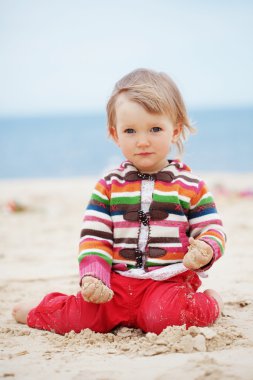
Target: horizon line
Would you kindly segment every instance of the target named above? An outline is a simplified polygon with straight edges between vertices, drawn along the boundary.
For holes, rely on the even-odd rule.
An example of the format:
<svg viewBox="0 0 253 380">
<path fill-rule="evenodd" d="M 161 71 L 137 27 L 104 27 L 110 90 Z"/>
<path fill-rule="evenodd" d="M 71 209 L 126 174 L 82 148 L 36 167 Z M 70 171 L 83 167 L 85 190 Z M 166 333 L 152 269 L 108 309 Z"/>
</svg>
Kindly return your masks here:
<svg viewBox="0 0 253 380">
<path fill-rule="evenodd" d="M 106 110 L 99 109 L 95 110 L 88 110 L 64 111 L 41 112 L 21 113 L 0 113 L 0 120 L 10 119 L 41 118 L 76 117 L 91 116 L 99 115 L 102 116 L 106 116 Z M 240 110 L 244 109 L 246 110 L 253 109 L 253 104 L 248 104 L 236 105 L 230 104 L 232 105 L 218 105 L 202 106 L 204 105 L 198 106 L 191 106 L 187 107 L 188 113 L 196 111 L 213 111 L 232 110 L 232 109 L 236 110 Z"/>
</svg>

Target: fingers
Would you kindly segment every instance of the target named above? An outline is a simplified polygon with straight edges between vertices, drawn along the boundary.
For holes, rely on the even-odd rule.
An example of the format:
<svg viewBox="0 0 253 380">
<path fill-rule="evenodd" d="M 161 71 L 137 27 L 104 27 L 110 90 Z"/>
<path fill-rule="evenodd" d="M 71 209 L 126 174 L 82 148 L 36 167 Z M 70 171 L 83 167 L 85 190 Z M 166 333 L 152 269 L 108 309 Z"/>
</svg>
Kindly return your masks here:
<svg viewBox="0 0 253 380">
<path fill-rule="evenodd" d="M 100 288 L 100 293 L 97 298 L 95 303 L 105 303 L 111 300 L 113 296 L 113 291 L 104 285 L 103 286 L 101 290 Z"/>
<path fill-rule="evenodd" d="M 209 263 L 213 256 L 213 251 L 211 247 L 206 243 L 205 242 L 200 240 L 196 240 L 191 237 L 190 236 L 189 241 L 190 245 L 188 249 L 188 251 L 184 257 L 183 262 L 183 264 L 189 269 L 191 269 L 196 270 Z"/>
<path fill-rule="evenodd" d="M 189 238 L 189 242 L 191 245 L 195 245 L 194 244 L 196 240 L 192 237 Z"/>
<path fill-rule="evenodd" d="M 112 290 L 102 283 L 102 281 L 95 278 L 91 276 L 85 276 L 82 280 L 81 292 L 83 297 L 85 301 L 95 303 L 103 303 L 107 302 L 111 300 L 114 294 Z"/>
<path fill-rule="evenodd" d="M 192 250 L 191 251 L 187 251 L 189 252 L 184 256 L 183 261 L 184 266 L 188 268 L 189 269 L 194 269 L 192 270 L 199 269 L 201 265 L 198 260 L 198 258 L 196 252 L 197 251 Z"/>
</svg>

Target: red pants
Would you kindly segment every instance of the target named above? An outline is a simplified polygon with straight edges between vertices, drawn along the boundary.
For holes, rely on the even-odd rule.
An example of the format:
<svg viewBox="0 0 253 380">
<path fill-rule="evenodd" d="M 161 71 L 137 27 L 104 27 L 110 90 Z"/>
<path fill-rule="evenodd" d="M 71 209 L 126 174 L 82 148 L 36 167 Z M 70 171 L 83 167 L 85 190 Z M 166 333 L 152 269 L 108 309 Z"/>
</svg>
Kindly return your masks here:
<svg viewBox="0 0 253 380">
<path fill-rule="evenodd" d="M 27 322 L 30 327 L 52 331 L 60 334 L 64 334 L 72 330 L 79 332 L 87 327 L 96 332 L 106 333 L 119 325 L 141 329 L 145 332 L 152 332 L 159 334 L 168 326 L 185 324 L 187 328 L 192 325 L 199 326 L 207 326 L 211 324 L 217 319 L 219 312 L 218 304 L 215 299 L 200 292 L 195 292 L 201 284 L 198 275 L 190 270 L 184 273 L 164 281 L 144 280 L 129 278 L 112 272 L 111 287 L 114 292 L 114 297 L 110 302 L 103 304 L 95 304 L 84 301 L 80 292 L 76 296 L 72 295 L 68 296 L 60 293 L 50 293 L 42 300 L 40 304 L 29 312 Z"/>
</svg>

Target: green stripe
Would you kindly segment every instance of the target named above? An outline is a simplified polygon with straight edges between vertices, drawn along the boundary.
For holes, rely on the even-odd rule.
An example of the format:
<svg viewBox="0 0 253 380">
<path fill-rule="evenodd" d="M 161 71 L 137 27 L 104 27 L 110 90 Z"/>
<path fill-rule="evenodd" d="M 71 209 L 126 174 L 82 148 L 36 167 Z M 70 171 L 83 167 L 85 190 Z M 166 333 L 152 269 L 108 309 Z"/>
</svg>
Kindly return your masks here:
<svg viewBox="0 0 253 380">
<path fill-rule="evenodd" d="M 153 196 L 153 200 L 157 202 L 166 203 L 173 203 L 177 204 L 178 202 L 178 197 L 174 196 L 165 195 L 155 194 L 154 192 Z"/>
<path fill-rule="evenodd" d="M 210 195 L 210 197 L 202 199 L 197 205 L 198 206 L 209 204 L 209 203 L 213 203 L 213 199 Z"/>
<path fill-rule="evenodd" d="M 209 239 L 213 240 L 219 245 L 222 255 L 224 254 L 224 247 L 223 246 L 217 238 L 213 236 L 208 236 Z"/>
<path fill-rule="evenodd" d="M 132 197 L 116 197 L 111 199 L 111 204 L 114 205 L 118 205 L 131 204 L 139 204 L 141 200 L 140 196 L 136 196 Z"/>
<path fill-rule="evenodd" d="M 161 203 L 168 203 L 179 204 L 179 201 L 182 208 L 187 209 L 191 208 L 189 202 L 182 200 L 179 198 L 175 196 L 163 195 L 155 194 L 154 192 L 153 199 L 155 201 Z"/>
<path fill-rule="evenodd" d="M 88 256 L 92 256 L 92 255 L 101 257 L 103 259 L 110 265 L 112 265 L 112 258 L 107 257 L 107 256 L 100 253 L 94 252 L 90 251 L 92 252 L 90 252 L 82 254 L 78 257 L 78 262 L 80 263 L 83 259 L 84 257 Z"/>
<path fill-rule="evenodd" d="M 167 264 L 163 263 L 155 263 L 147 261 L 146 264 L 147 267 L 160 266 L 161 267 L 169 265 L 166 263 Z"/>
<path fill-rule="evenodd" d="M 163 267 L 169 265 L 174 265 L 174 263 L 169 264 L 167 263 L 155 263 L 147 261 L 146 263 L 146 267 Z M 134 264 L 127 264 L 127 268 L 130 269 L 136 268 L 136 265 Z M 120 262 L 124 264 L 126 262 L 123 260 Z M 117 263 L 113 263 L 113 265 L 115 265 L 119 264 L 118 261 Z"/>
<path fill-rule="evenodd" d="M 190 203 L 182 200 L 180 200 L 180 203 L 183 209 L 189 209 L 190 207 Z"/>
<path fill-rule="evenodd" d="M 98 196 L 97 194 L 92 194 L 92 199 L 102 203 L 106 205 L 109 205 L 109 200 L 107 200 Z"/>
</svg>

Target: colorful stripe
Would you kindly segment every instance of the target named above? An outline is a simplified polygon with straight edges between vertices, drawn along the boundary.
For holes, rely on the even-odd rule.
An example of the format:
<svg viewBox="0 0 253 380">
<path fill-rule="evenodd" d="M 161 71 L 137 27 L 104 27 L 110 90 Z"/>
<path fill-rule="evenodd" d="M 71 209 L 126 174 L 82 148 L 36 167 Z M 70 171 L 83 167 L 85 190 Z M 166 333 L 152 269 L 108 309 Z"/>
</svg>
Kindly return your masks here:
<svg viewBox="0 0 253 380">
<path fill-rule="evenodd" d="M 205 241 L 212 246 L 215 253 L 215 260 L 223 254 L 226 239 L 221 220 L 217 212 L 213 197 L 206 187 L 205 183 L 193 174 L 188 167 L 177 161 L 173 161 L 161 173 L 170 173 L 169 181 L 156 179 L 154 185 L 153 200 L 150 207 L 150 226 L 148 248 L 161 248 L 166 253 L 160 257 L 147 257 L 147 266 L 158 265 L 167 265 L 177 262 L 181 262 L 187 250 L 189 236 Z M 135 265 L 135 261 L 127 259 L 120 255 L 121 249 L 135 249 L 138 245 L 140 222 L 138 218 L 138 210 L 140 210 L 141 196 L 141 179 L 133 177 L 137 170 L 128 162 L 124 162 L 119 168 L 113 171 L 98 182 L 94 190 L 84 216 L 81 235 L 79 260 L 80 264 L 88 256 L 97 256 L 111 265 L 123 263 L 131 267 Z M 161 219 L 160 210 L 165 216 Z"/>
</svg>

